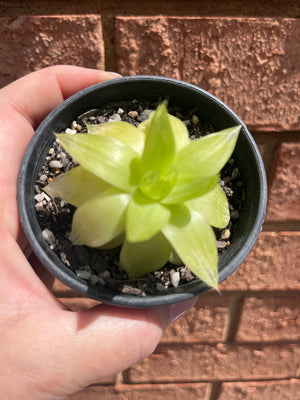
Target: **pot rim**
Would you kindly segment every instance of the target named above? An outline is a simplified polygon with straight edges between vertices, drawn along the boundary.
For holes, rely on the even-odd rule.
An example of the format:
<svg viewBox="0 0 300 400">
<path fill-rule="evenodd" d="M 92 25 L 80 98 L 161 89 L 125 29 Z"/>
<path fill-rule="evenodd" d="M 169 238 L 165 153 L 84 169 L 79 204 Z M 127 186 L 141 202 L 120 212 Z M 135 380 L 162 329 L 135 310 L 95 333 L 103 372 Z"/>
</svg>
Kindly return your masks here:
<svg viewBox="0 0 300 400">
<path fill-rule="evenodd" d="M 47 244 L 41 242 L 35 231 L 35 226 L 30 219 L 28 208 L 30 200 L 23 189 L 27 183 L 27 170 L 30 164 L 31 157 L 37 153 L 36 147 L 41 139 L 42 134 L 52 120 L 56 118 L 67 107 L 71 107 L 84 96 L 86 97 L 97 91 L 107 87 L 113 89 L 125 85 L 129 82 L 145 83 L 158 82 L 184 88 L 210 99 L 213 104 L 221 108 L 234 119 L 237 123 L 242 125 L 242 129 L 257 166 L 259 191 L 259 196 L 256 220 L 243 248 L 238 251 L 234 256 L 219 273 L 219 284 L 233 273 L 244 260 L 253 246 L 262 227 L 266 212 L 267 196 L 267 181 L 262 159 L 256 144 L 244 123 L 226 104 L 210 93 L 194 85 L 174 79 L 158 76 L 138 75 L 113 79 L 86 88 L 76 93 L 55 108 L 40 124 L 30 142 L 23 156 L 18 178 L 18 202 L 21 225 L 33 250 L 44 266 L 62 282 L 83 295 L 106 303 L 124 307 L 138 308 L 163 306 L 180 302 L 190 299 L 210 289 L 210 288 L 198 279 L 180 286 L 175 290 L 169 289 L 167 294 L 148 295 L 144 297 L 117 292 L 113 292 L 99 286 L 94 287 L 76 276 L 74 272 L 68 267 L 62 268 L 60 259 L 56 256 L 60 263 L 55 262 L 50 252 L 54 253 Z"/>
</svg>

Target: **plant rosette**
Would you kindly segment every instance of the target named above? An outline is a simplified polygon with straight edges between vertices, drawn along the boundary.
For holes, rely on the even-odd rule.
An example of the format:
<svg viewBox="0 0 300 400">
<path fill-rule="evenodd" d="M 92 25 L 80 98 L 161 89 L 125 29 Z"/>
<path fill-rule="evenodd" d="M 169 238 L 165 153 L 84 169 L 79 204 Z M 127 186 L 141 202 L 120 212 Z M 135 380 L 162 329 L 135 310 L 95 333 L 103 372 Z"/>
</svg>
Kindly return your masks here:
<svg viewBox="0 0 300 400">
<path fill-rule="evenodd" d="M 211 287 L 218 288 L 218 283 L 234 272 L 250 251 L 261 229 L 266 209 L 266 180 L 262 160 L 254 141 L 243 122 L 223 103 L 210 94 L 195 86 L 168 78 L 139 76 L 116 79 L 90 87 L 72 96 L 50 113 L 38 128 L 26 151 L 21 166 L 18 183 L 18 198 L 21 223 L 31 245 L 41 262 L 62 282 L 84 295 L 107 303 L 129 307 L 153 307 L 183 301 L 206 291 Z M 85 279 L 62 261 L 49 245 L 55 238 L 49 239 L 40 225 L 34 202 L 34 189 L 45 159 L 55 139 L 52 133 L 56 133 L 56 141 L 79 165 L 51 179 L 43 189 L 48 196 L 59 198 L 75 207 L 70 236 L 73 246 L 85 246 L 98 249 L 120 248 L 118 255 L 120 268 L 126 272 L 126 279 L 140 279 L 146 274 L 162 269 L 168 261 L 174 264 L 183 264 L 197 277 L 189 282 L 141 296 L 119 292 L 93 274 L 94 279 Z M 154 102 L 160 99 L 167 100 L 169 106 L 193 110 L 195 118 L 212 122 L 215 132 L 191 141 L 185 123 L 168 113 L 166 102 L 162 102 L 150 115 L 148 119 L 136 126 L 121 121 L 98 124 L 86 124 L 87 133 L 76 133 L 68 129 L 81 114 L 92 109 L 100 109 L 112 103 L 120 105 L 122 101 L 145 100 Z M 220 172 L 231 156 L 236 162 L 243 181 L 243 204 L 238 221 L 230 239 L 230 245 L 219 258 L 214 230 L 225 228 L 230 221 L 230 212 L 226 196 L 220 185 Z M 55 159 L 53 166 L 60 163 Z"/>
</svg>

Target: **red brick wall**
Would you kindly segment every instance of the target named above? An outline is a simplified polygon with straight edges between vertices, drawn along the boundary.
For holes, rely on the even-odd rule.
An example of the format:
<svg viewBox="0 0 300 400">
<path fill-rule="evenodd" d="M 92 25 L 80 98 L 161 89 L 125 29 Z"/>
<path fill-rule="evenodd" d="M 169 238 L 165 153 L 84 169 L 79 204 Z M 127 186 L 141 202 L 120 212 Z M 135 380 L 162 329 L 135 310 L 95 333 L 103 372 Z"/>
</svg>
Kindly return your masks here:
<svg viewBox="0 0 300 400">
<path fill-rule="evenodd" d="M 300 48 L 300 6 L 297 0 L 285 2 L 266 0 L 191 1 L 167 0 L 144 2 L 135 0 L 89 1 L 38 1 L 24 2 L 11 0 L 0 5 L 0 87 L 29 72 L 48 65 L 63 63 L 114 70 L 126 75 L 141 74 L 163 75 L 186 80 L 213 93 L 230 105 L 247 124 L 258 144 L 265 162 L 269 185 L 269 200 L 267 217 L 264 229 L 251 253 L 236 273 L 221 284 L 222 295 L 212 292 L 200 297 L 196 307 L 168 328 L 154 354 L 144 361 L 119 374 L 95 385 L 78 394 L 71 396 L 69 400 L 122 399 L 256 400 L 260 399 L 293 400 L 299 398 L 300 320 L 299 314 L 300 294 L 299 264 L 300 232 Z M 92 306 L 95 302 L 76 298 L 72 293 L 57 282 L 52 289 L 73 310 Z"/>
</svg>

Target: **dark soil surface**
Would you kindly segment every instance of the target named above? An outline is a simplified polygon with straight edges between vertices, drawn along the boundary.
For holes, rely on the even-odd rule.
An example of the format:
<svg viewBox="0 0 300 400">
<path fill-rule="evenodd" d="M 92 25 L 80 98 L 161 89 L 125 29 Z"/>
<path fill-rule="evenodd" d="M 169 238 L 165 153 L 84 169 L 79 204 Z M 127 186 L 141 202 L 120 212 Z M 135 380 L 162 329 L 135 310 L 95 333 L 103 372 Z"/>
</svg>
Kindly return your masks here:
<svg viewBox="0 0 300 400">
<path fill-rule="evenodd" d="M 35 205 L 38 217 L 45 239 L 63 262 L 73 270 L 79 278 L 89 281 L 93 285 L 99 285 L 122 292 L 144 296 L 148 294 L 161 293 L 170 287 L 176 287 L 196 278 L 186 266 L 177 266 L 167 263 L 163 269 L 148 274 L 137 280 L 129 280 L 126 273 L 119 264 L 119 258 L 120 248 L 109 250 L 102 250 L 81 246 L 73 246 L 70 240 L 72 218 L 75 208 L 58 198 L 52 199 L 42 190 L 55 176 L 76 166 L 75 162 L 63 149 L 58 142 L 54 141 L 36 182 L 35 191 Z M 111 121 L 126 121 L 136 126 L 141 122 L 147 119 L 151 111 L 155 109 L 161 101 L 159 100 L 155 103 L 135 101 L 129 102 L 123 102 L 119 104 L 112 104 L 102 109 L 93 109 L 79 116 L 65 132 L 73 134 L 86 132 L 86 123 L 95 124 Z M 231 220 L 228 226 L 222 230 L 215 230 L 219 255 L 223 253 L 230 244 L 230 238 L 237 226 L 244 195 L 243 184 L 238 167 L 232 157 L 221 172 L 220 184 L 228 199 L 231 216 Z M 210 122 L 201 121 L 201 116 L 197 114 L 197 109 L 185 110 L 169 106 L 168 111 L 185 122 L 192 140 L 216 131 Z"/>
</svg>

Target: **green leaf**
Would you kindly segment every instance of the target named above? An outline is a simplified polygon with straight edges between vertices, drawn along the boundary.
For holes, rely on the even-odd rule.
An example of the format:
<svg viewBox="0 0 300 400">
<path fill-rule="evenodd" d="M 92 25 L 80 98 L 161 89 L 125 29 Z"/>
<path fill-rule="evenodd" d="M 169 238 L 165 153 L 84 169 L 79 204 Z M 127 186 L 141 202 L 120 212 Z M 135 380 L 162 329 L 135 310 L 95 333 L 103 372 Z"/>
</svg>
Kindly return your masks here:
<svg viewBox="0 0 300 400">
<path fill-rule="evenodd" d="M 164 204 L 176 204 L 184 202 L 193 198 L 198 197 L 204 195 L 213 189 L 217 185 L 218 181 L 218 176 L 206 177 L 198 179 L 193 177 L 189 179 L 186 177 L 179 176 L 175 185 L 169 193 L 161 202 Z"/>
<path fill-rule="evenodd" d="M 197 276 L 209 286 L 217 288 L 218 282 L 218 258 L 216 240 L 213 230 L 201 215 L 193 211 L 189 212 L 187 208 L 183 206 L 172 207 L 172 216 L 168 223 L 162 228 L 162 232 L 169 241 L 184 264 Z"/>
<path fill-rule="evenodd" d="M 176 152 L 180 152 L 179 151 L 190 143 L 191 143 L 186 125 L 179 119 L 172 115 L 168 114 L 168 116 L 171 128 L 172 129 L 175 141 L 176 148 Z"/>
<path fill-rule="evenodd" d="M 170 211 L 159 203 L 152 200 L 145 196 L 138 190 L 131 199 L 126 212 L 126 233 L 128 241 L 133 242 L 141 242 L 150 239 L 158 233 L 167 221 L 170 215 Z"/>
<path fill-rule="evenodd" d="M 78 166 L 65 173 L 59 175 L 50 183 L 43 190 L 53 198 L 58 197 L 62 198 L 66 202 L 78 207 L 103 191 L 110 187 L 110 185 L 95 175 L 86 170 L 80 166 Z"/>
<path fill-rule="evenodd" d="M 160 170 L 169 166 L 173 162 L 175 154 L 175 142 L 172 130 L 170 124 L 165 104 L 163 103 L 158 107 L 156 111 L 152 113 L 147 132 L 144 150 L 141 161 L 141 173 L 143 174 L 150 170 Z"/>
<path fill-rule="evenodd" d="M 86 202 L 77 209 L 74 214 L 72 226 L 72 242 L 76 245 L 86 245 L 92 247 L 100 247 L 110 242 L 121 234 L 125 229 L 125 212 L 130 199 L 130 195 L 122 192 L 114 188 L 110 188 Z"/>
<path fill-rule="evenodd" d="M 135 187 L 131 175 L 131 164 L 138 155 L 133 149 L 114 138 L 108 136 L 98 135 L 78 134 L 74 135 L 62 134 L 57 134 L 60 143 L 73 158 L 84 168 L 105 181 L 118 188 L 127 192 L 133 192 Z"/>
<path fill-rule="evenodd" d="M 227 198 L 225 194 L 219 185 L 216 185 L 215 188 L 203 196 L 193 199 L 187 202 L 187 205 L 198 213 L 203 215 L 209 225 L 222 229 L 228 225 L 230 218 L 228 203 Z"/>
<path fill-rule="evenodd" d="M 122 233 L 110 241 L 100 247 L 102 249 L 112 249 L 118 247 L 124 243 L 125 239 L 125 232 L 122 232 Z"/>
<path fill-rule="evenodd" d="M 121 121 L 117 121 L 115 122 L 111 122 L 100 124 L 87 124 L 88 134 L 99 135 L 103 135 L 112 137 L 120 141 L 130 147 L 139 154 L 141 155 L 143 151 L 144 147 L 145 138 L 143 133 L 137 128 L 131 124 Z"/>
<path fill-rule="evenodd" d="M 174 186 L 177 179 L 177 173 L 175 169 L 171 167 L 169 167 L 159 171 L 149 171 L 145 173 L 142 179 L 139 184 L 139 188 L 143 194 L 154 200 L 158 201 L 164 198 L 170 191 Z"/>
<path fill-rule="evenodd" d="M 176 152 L 177 152 L 187 145 L 191 142 L 187 128 L 183 122 L 179 119 L 168 113 L 168 117 L 171 128 L 175 142 Z M 146 121 L 141 122 L 138 127 L 139 131 L 140 129 L 146 136 L 149 126 L 150 122 L 152 119 L 153 112 Z"/>
<path fill-rule="evenodd" d="M 193 141 L 187 146 L 186 146 L 178 153 L 174 164 L 177 168 L 180 174 L 189 176 L 193 175 L 197 178 L 217 175 L 229 159 L 234 149 L 241 126 L 237 126 L 212 134 L 210 134 L 202 138 Z"/>
<path fill-rule="evenodd" d="M 145 274 L 161 268 L 166 264 L 171 250 L 171 246 L 164 236 L 160 233 L 149 240 L 143 242 L 133 243 L 126 240 L 123 245 L 120 256 L 120 261 L 121 265 L 127 273 L 130 279 L 139 278 Z"/>
<path fill-rule="evenodd" d="M 178 255 L 173 248 L 172 249 L 169 256 L 168 261 L 173 264 L 175 265 L 182 266 L 183 266 L 183 264 L 181 260 L 178 256 Z"/>
<path fill-rule="evenodd" d="M 137 129 L 139 129 L 143 134 L 145 139 L 145 137 L 148 129 L 149 123 L 149 119 L 146 120 L 140 123 L 137 127 Z"/>
<path fill-rule="evenodd" d="M 185 124 L 179 119 L 172 115 L 168 114 L 167 113 L 173 136 L 174 136 L 176 151 L 177 152 L 190 143 L 191 141 L 189 137 L 188 131 Z M 146 136 L 149 126 L 150 122 L 152 119 L 153 111 L 150 115 L 148 120 L 144 121 L 139 124 L 138 129 L 141 130 Z"/>
</svg>

